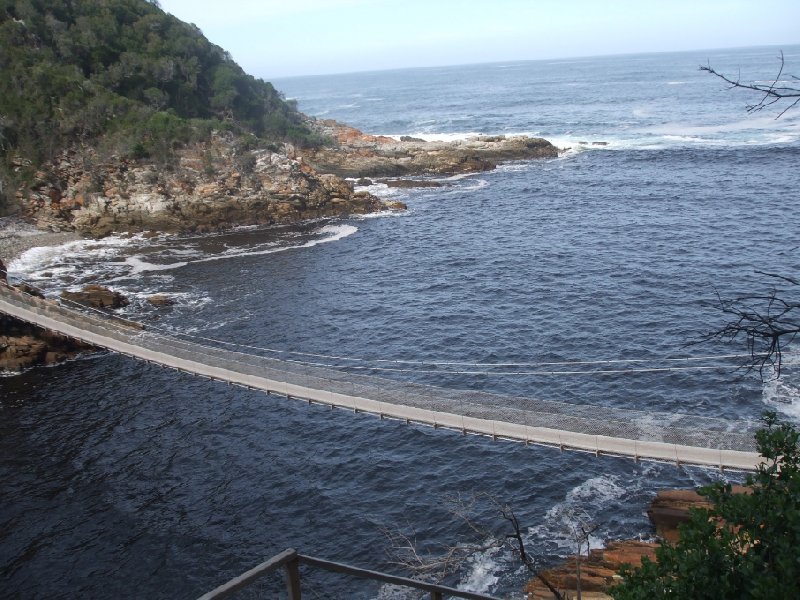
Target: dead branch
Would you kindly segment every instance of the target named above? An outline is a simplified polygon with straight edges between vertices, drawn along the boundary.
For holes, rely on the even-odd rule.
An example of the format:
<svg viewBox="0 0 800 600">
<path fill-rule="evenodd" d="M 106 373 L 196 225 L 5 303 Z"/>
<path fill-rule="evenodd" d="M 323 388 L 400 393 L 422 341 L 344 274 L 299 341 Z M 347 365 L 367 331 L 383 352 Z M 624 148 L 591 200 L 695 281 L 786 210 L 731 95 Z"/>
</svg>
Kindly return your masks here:
<svg viewBox="0 0 800 600">
<path fill-rule="evenodd" d="M 455 573 L 471 558 L 478 554 L 505 547 L 511 544 L 515 553 L 530 572 L 534 574 L 553 594 L 556 600 L 563 600 L 563 595 L 543 576 L 537 572 L 534 558 L 528 553 L 525 547 L 521 525 L 512 508 L 488 494 L 473 494 L 466 500 L 460 496 L 451 499 L 449 511 L 455 520 L 454 530 L 461 526 L 468 531 L 468 536 L 454 544 L 437 546 L 422 551 L 415 534 L 410 534 L 384 527 L 381 529 L 390 543 L 390 562 L 420 577 L 439 582 L 446 577 Z M 475 506 L 480 501 L 487 502 L 496 509 L 504 524 L 502 527 L 491 527 L 487 524 L 476 520 L 475 515 L 479 513 Z M 507 531 L 510 524 L 511 532 Z"/>
<path fill-rule="evenodd" d="M 727 301 L 717 293 L 717 308 L 724 314 L 733 317 L 720 328 L 706 335 L 705 339 L 720 338 L 730 340 L 744 337 L 751 357 L 750 368 L 757 369 L 762 378 L 766 367 L 771 367 L 776 376 L 780 376 L 783 351 L 800 333 L 800 302 L 786 299 L 786 291 L 779 291 L 773 288 L 770 292 L 763 294 L 745 295 Z M 794 286 L 800 285 L 796 279 L 768 272 L 756 271 L 757 273 L 786 282 Z"/>
<path fill-rule="evenodd" d="M 717 71 L 710 64 L 698 67 L 702 71 L 707 72 L 721 79 L 729 84 L 730 88 L 739 88 L 757 92 L 762 96 L 756 104 L 747 105 L 746 109 L 748 113 L 758 112 L 783 100 L 791 102 L 777 115 L 776 119 L 781 117 L 789 110 L 800 103 L 800 87 L 784 85 L 781 79 L 785 65 L 784 55 L 781 50 L 780 57 L 780 67 L 776 76 L 769 84 L 763 84 L 755 82 L 749 83 L 742 82 L 740 77 L 733 79 Z M 791 80 L 800 81 L 798 77 L 791 75 Z"/>
</svg>

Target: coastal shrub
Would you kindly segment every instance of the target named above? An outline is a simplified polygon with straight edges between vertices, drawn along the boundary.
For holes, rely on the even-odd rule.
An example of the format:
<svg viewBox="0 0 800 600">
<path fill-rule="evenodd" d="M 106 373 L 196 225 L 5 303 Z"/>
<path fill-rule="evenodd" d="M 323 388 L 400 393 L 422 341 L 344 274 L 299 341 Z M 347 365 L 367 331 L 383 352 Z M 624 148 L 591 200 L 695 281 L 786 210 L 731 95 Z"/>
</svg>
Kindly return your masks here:
<svg viewBox="0 0 800 600">
<path fill-rule="evenodd" d="M 699 491 L 714 504 L 711 510 L 693 510 L 689 521 L 679 527 L 680 539 L 675 545 L 664 544 L 656 552 L 657 563 L 644 559 L 640 569 L 623 571 L 623 582 L 610 592 L 616 600 L 699 599 L 735 598 L 742 599 L 800 599 L 800 561 L 797 550 L 800 546 L 800 434 L 792 425 L 779 422 L 774 412 L 764 415 L 765 427 L 756 434 L 756 442 L 763 460 L 754 474 L 748 476 L 745 483 L 752 488 L 752 493 L 734 494 L 730 484 L 716 483 Z"/>
</svg>

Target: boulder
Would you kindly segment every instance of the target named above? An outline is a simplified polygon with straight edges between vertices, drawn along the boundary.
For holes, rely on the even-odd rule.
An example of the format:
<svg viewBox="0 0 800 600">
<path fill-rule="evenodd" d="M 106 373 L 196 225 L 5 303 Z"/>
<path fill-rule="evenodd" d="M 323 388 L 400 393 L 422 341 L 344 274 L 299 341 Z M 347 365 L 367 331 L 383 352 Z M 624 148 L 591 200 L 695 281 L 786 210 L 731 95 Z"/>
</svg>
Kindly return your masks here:
<svg viewBox="0 0 800 600">
<path fill-rule="evenodd" d="M 39 298 L 45 298 L 44 294 L 38 289 L 26 283 L 21 283 L 14 286 L 17 290 L 27 295 Z"/>
<path fill-rule="evenodd" d="M 174 300 L 168 296 L 161 294 L 154 294 L 156 295 L 148 296 L 147 301 L 152 305 L 158 307 L 166 307 L 171 306 L 175 304 Z"/>
<path fill-rule="evenodd" d="M 80 304 L 87 307 L 104 309 L 109 308 L 114 309 L 121 308 L 129 304 L 128 299 L 120 293 L 98 285 L 87 285 L 80 291 L 71 291 L 65 290 L 61 292 L 61 297 L 66 300 Z"/>
<path fill-rule="evenodd" d="M 0 329 L 3 333 L 0 337 L 0 371 L 6 371 L 17 372 L 37 365 L 57 363 L 76 356 L 84 352 L 97 350 L 89 345 L 45 330 L 8 316 L 0 315 Z"/>
<path fill-rule="evenodd" d="M 392 210 L 407 210 L 407 205 L 400 201 L 386 201 L 387 209 Z"/>
<path fill-rule="evenodd" d="M 658 492 L 647 511 L 648 517 L 655 526 L 657 536 L 671 543 L 677 542 L 679 538 L 678 526 L 689 520 L 691 509 L 711 509 L 713 504 L 693 490 L 663 490 Z M 748 493 L 748 488 L 741 486 L 733 486 L 733 493 Z"/>
</svg>

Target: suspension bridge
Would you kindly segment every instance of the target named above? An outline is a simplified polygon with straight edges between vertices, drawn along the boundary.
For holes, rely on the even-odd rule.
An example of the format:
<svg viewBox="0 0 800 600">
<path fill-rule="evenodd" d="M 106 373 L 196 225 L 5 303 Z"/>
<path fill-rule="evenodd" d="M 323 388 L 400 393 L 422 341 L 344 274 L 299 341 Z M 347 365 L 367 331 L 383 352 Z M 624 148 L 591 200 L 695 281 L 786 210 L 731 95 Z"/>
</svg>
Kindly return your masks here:
<svg viewBox="0 0 800 600">
<path fill-rule="evenodd" d="M 251 351 L 230 350 L 249 347 L 179 334 L 150 331 L 140 324 L 113 317 L 90 314 L 53 301 L 28 294 L 0 283 L 0 312 L 44 328 L 120 354 L 206 378 L 303 401 L 396 420 L 506 440 L 612 456 L 750 471 L 760 462 L 754 444 L 755 423 L 669 413 L 659 413 L 574 404 L 436 387 L 258 355 Z"/>
</svg>

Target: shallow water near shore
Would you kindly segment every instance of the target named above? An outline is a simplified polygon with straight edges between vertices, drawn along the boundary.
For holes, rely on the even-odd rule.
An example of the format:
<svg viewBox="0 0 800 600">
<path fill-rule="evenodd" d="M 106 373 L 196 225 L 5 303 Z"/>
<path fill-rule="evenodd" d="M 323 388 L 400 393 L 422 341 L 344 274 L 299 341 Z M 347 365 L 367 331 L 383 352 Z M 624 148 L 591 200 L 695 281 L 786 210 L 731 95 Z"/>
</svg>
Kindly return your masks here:
<svg viewBox="0 0 800 600">
<path fill-rule="evenodd" d="M 742 354 L 744 346 L 698 341 L 721 321 L 715 298 L 766 290 L 775 283 L 754 271 L 797 274 L 800 222 L 793 196 L 800 167 L 800 126 L 792 113 L 779 120 L 745 116 L 743 99 L 696 72 L 696 64 L 747 65 L 768 76 L 775 66 L 773 49 L 750 49 L 709 55 L 673 54 L 593 59 L 566 64 L 518 63 L 294 79 L 275 83 L 308 114 L 335 118 L 374 133 L 435 137 L 524 132 L 548 137 L 572 149 L 557 159 L 504 165 L 492 172 L 443 180 L 443 188 L 397 189 L 374 184 L 369 191 L 408 203 L 406 213 L 307 223 L 297 227 L 247 228 L 210 236 L 115 237 L 26 252 L 8 270 L 51 291 L 92 282 L 108 283 L 133 299 L 125 314 L 143 319 L 149 326 L 280 351 L 290 358 L 460 389 L 479 389 L 531 398 L 735 419 L 755 419 L 770 405 L 792 420 L 800 413 L 795 358 L 790 352 L 782 380 L 765 384 L 736 368 L 740 360 L 715 358 L 677 364 L 667 359 Z M 560 513 L 579 507 L 598 525 L 594 541 L 650 534 L 644 508 L 657 489 L 702 484 L 720 475 L 716 472 L 504 443 L 315 407 L 205 381 L 108 354 L 0 380 L 0 507 L 0 580 L 13 597 L 195 597 L 286 548 L 375 569 L 392 570 L 382 527 L 401 527 L 428 547 L 459 541 L 468 531 L 448 518 L 448 498 L 486 491 L 515 506 L 533 554 L 543 566 L 572 551 Z M 464 567 L 449 583 L 517 599 L 527 575 L 508 553 L 486 553 Z M 311 598 L 411 598 L 397 591 L 316 574 L 307 581 Z M 154 292 L 173 296 L 175 307 L 156 309 L 145 301 Z M 260 589 L 277 595 L 279 578 Z M 476 517 L 487 521 L 494 515 L 483 506 Z M 789 62 L 800 50 L 783 48 Z"/>
</svg>

